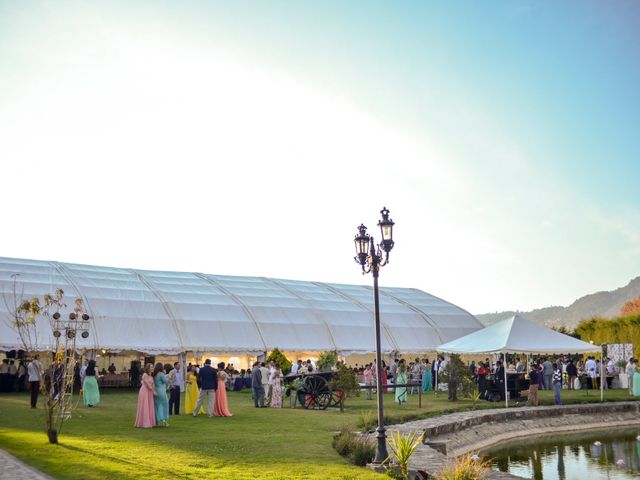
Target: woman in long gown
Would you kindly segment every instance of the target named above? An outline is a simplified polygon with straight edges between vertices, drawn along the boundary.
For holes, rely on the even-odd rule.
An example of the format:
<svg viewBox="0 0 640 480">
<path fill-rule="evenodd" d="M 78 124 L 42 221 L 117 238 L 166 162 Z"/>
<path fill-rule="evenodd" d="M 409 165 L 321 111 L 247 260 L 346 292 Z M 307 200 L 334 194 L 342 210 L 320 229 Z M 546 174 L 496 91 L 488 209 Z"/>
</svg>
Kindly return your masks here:
<svg viewBox="0 0 640 480">
<path fill-rule="evenodd" d="M 97 381 L 96 364 L 95 360 L 90 360 L 88 363 L 83 382 L 83 401 L 85 406 L 90 407 L 97 405 L 100 401 L 100 393 L 98 383 Z"/>
<path fill-rule="evenodd" d="M 633 396 L 636 397 L 640 396 L 640 370 L 636 367 L 633 372 L 632 389 Z"/>
<path fill-rule="evenodd" d="M 407 369 L 405 360 L 401 359 L 398 365 L 397 374 L 396 385 L 407 384 Z M 395 387 L 395 401 L 400 404 L 407 403 L 407 387 Z"/>
<path fill-rule="evenodd" d="M 156 423 L 158 425 L 168 426 L 168 404 L 167 389 L 168 381 L 164 372 L 163 364 L 159 362 L 155 366 L 153 373 L 155 390 L 154 403 Z"/>
<path fill-rule="evenodd" d="M 196 367 L 192 364 L 187 372 L 185 392 L 185 414 L 193 414 L 199 395 L 199 388 L 197 382 Z M 197 414 L 205 414 L 204 405 L 203 404 Z"/>
<path fill-rule="evenodd" d="M 225 364 L 222 362 L 217 365 L 218 369 L 218 372 L 217 376 L 218 380 L 215 396 L 215 402 L 214 415 L 221 417 L 229 417 L 233 414 L 229 411 L 226 390 L 226 383 L 227 375 L 224 370 Z"/>
<path fill-rule="evenodd" d="M 137 407 L 136 418 L 134 426 L 140 428 L 151 428 L 156 426 L 155 410 L 154 403 L 154 398 L 156 394 L 155 389 L 154 380 L 151 374 L 152 374 L 153 364 L 147 364 L 143 374 L 138 398 Z"/>
<path fill-rule="evenodd" d="M 428 359 L 425 359 L 425 367 L 423 371 L 422 388 L 423 392 L 427 392 L 432 390 L 432 376 L 431 367 Z"/>
<path fill-rule="evenodd" d="M 381 373 L 382 379 L 382 383 L 383 385 L 387 385 L 388 381 L 387 371 L 387 367 L 386 363 L 382 360 L 382 369 Z M 389 389 L 386 387 L 384 387 L 383 390 L 384 393 L 387 393 Z"/>
<path fill-rule="evenodd" d="M 271 390 L 272 394 L 271 401 L 271 408 L 282 408 L 282 401 L 281 378 L 281 372 L 280 367 L 276 365 L 275 370 L 271 379 Z"/>
</svg>

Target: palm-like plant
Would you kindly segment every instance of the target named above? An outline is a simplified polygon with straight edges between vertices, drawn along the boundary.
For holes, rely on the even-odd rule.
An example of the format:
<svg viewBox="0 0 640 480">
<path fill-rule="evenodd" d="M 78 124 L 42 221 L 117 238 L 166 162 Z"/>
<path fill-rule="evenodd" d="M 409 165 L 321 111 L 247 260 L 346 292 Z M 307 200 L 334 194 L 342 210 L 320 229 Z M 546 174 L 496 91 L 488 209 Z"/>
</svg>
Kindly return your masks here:
<svg viewBox="0 0 640 480">
<path fill-rule="evenodd" d="M 412 432 L 406 435 L 401 435 L 399 431 L 394 434 L 392 433 L 389 439 L 389 447 L 392 453 L 389 456 L 385 461 L 386 464 L 392 457 L 400 470 L 403 478 L 408 479 L 409 475 L 409 461 L 416 449 L 422 442 L 424 436 L 424 432 L 418 436 L 416 432 Z"/>
</svg>

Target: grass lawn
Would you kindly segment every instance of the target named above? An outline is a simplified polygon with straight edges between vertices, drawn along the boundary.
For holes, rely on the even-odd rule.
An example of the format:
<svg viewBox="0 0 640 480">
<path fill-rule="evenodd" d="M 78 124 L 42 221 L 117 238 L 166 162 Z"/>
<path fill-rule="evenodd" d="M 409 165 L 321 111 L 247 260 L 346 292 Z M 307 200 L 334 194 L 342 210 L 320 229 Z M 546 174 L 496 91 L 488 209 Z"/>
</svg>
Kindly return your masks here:
<svg viewBox="0 0 640 480">
<path fill-rule="evenodd" d="M 229 404 L 234 416 L 230 418 L 214 418 L 185 416 L 171 417 L 169 428 L 142 429 L 133 428 L 138 393 L 122 391 L 104 390 L 100 406 L 92 409 L 80 407 L 74 412 L 73 418 L 64 424 L 59 445 L 49 445 L 44 430 L 43 410 L 30 410 L 28 394 L 0 394 L 0 448 L 58 479 L 141 479 L 148 480 L 172 478 L 215 479 L 376 479 L 387 478 L 366 469 L 350 465 L 331 446 L 333 432 L 348 424 L 356 426 L 362 413 L 369 412 L 375 416 L 375 401 L 366 401 L 363 396 L 349 399 L 344 414 L 338 410 L 308 411 L 299 407 L 295 409 L 254 409 L 249 391 L 229 393 Z M 423 409 L 417 407 L 417 395 L 410 396 L 409 403 L 402 406 L 393 403 L 393 394 L 385 394 L 385 415 L 392 421 L 413 419 L 455 410 L 471 408 L 471 401 L 448 402 L 444 393 L 423 395 Z M 577 403 L 599 400 L 599 392 L 563 391 L 563 403 Z M 605 400 L 628 400 L 627 390 L 605 391 Z M 540 396 L 541 404 L 553 404 L 552 392 L 542 392 Z M 478 408 L 490 408 L 502 405 L 479 401 Z"/>
</svg>

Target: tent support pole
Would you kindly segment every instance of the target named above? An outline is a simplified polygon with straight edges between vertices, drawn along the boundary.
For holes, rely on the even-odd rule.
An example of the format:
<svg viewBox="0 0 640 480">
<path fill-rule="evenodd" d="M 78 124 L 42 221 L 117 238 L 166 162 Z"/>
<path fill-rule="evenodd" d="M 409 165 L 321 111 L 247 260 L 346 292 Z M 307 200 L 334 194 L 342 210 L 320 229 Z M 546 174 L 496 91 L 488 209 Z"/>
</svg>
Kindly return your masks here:
<svg viewBox="0 0 640 480">
<path fill-rule="evenodd" d="M 601 349 L 600 354 L 601 352 L 600 373 L 600 401 L 603 402 L 604 400 L 604 376 L 605 368 L 606 368 L 604 364 L 604 345 L 601 345 Z"/>
<path fill-rule="evenodd" d="M 503 352 L 503 370 L 504 374 L 505 404 L 505 408 L 508 408 L 508 398 L 507 377 L 507 369 L 506 352 Z"/>
</svg>

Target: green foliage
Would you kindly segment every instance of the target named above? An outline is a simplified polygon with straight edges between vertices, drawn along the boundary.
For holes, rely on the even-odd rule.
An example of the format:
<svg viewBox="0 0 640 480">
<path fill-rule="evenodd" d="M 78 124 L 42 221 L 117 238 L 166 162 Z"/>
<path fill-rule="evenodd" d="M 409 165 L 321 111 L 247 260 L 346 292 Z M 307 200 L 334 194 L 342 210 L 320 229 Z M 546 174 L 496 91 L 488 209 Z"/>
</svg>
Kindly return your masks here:
<svg viewBox="0 0 640 480">
<path fill-rule="evenodd" d="M 366 432 L 371 430 L 377 426 L 377 420 L 373 414 L 370 410 L 365 410 L 359 414 L 358 419 L 358 424 L 357 422 L 358 427 L 361 431 Z"/>
<path fill-rule="evenodd" d="M 268 362 L 273 361 L 279 366 L 281 370 L 283 375 L 286 375 L 291 372 L 292 363 L 276 346 L 270 353 L 266 360 Z"/>
<path fill-rule="evenodd" d="M 412 432 L 406 435 L 401 435 L 399 431 L 394 434 L 392 433 L 388 442 L 391 453 L 385 461 L 385 463 L 393 458 L 394 462 L 398 467 L 404 478 L 408 478 L 409 461 L 416 449 L 422 442 L 424 436 L 424 432 L 418 436 L 416 432 Z"/>
<path fill-rule="evenodd" d="M 634 346 L 634 357 L 640 356 L 640 314 L 635 315 L 625 316 L 611 319 L 607 319 L 595 317 L 589 320 L 581 322 L 576 329 L 576 332 L 583 341 L 591 341 L 596 345 L 615 343 L 632 343 Z"/>
<path fill-rule="evenodd" d="M 450 463 L 437 475 L 436 480 L 481 480 L 487 477 L 490 470 L 490 463 L 481 459 L 475 454 L 467 454 Z"/>
<path fill-rule="evenodd" d="M 474 410 L 475 409 L 479 400 L 481 399 L 481 394 L 480 390 L 476 387 L 474 386 L 470 391 L 468 395 L 468 397 L 472 402 Z"/>
<path fill-rule="evenodd" d="M 353 463 L 358 466 L 365 466 L 373 461 L 375 454 L 376 448 L 374 444 L 370 441 L 363 437 L 359 437 L 356 441 L 353 447 L 353 451 L 351 457 Z"/>
<path fill-rule="evenodd" d="M 446 366 L 445 372 L 439 375 L 439 381 L 447 383 L 449 394 L 449 400 L 456 401 L 459 390 L 464 397 L 469 397 L 472 389 L 475 387 L 469 368 L 464 363 L 458 354 L 452 354 Z"/>
<path fill-rule="evenodd" d="M 317 369 L 321 370 L 333 367 L 337 362 L 338 356 L 336 351 L 328 351 L 320 354 L 316 364 Z"/>
<path fill-rule="evenodd" d="M 288 397 L 290 396 L 292 392 L 296 392 L 304 387 L 305 383 L 305 381 L 302 377 L 298 377 L 287 385 L 285 392 L 285 396 Z"/>
<path fill-rule="evenodd" d="M 334 437 L 332 445 L 340 455 L 347 458 L 356 465 L 360 466 L 364 466 L 372 461 L 375 456 L 375 446 L 367 437 L 361 436 L 354 432 L 352 428 L 347 425 Z"/>
<path fill-rule="evenodd" d="M 355 371 L 345 366 L 341 361 L 337 366 L 337 373 L 333 379 L 329 381 L 329 388 L 334 391 L 340 402 L 340 408 L 343 412 L 344 403 L 347 397 L 351 395 L 360 396 L 360 386 L 357 381 Z"/>
</svg>

